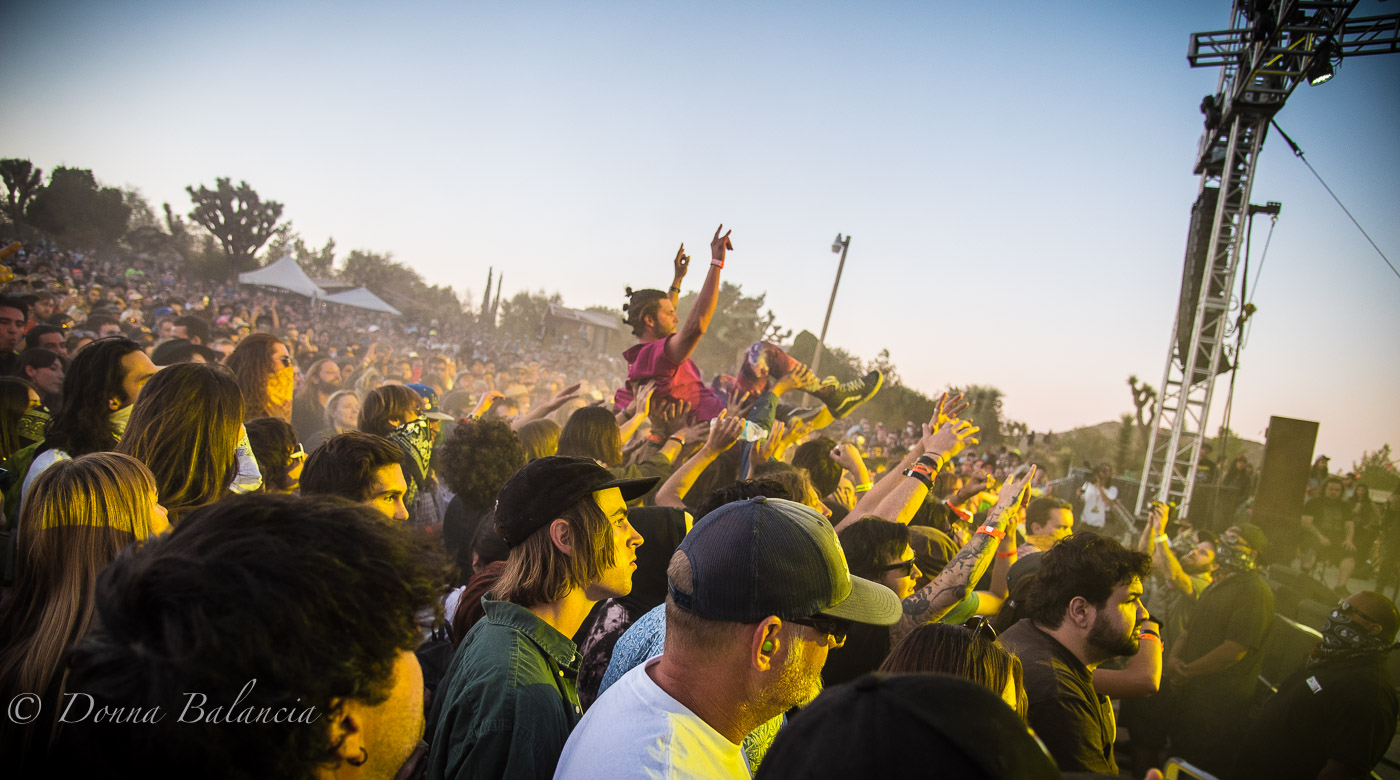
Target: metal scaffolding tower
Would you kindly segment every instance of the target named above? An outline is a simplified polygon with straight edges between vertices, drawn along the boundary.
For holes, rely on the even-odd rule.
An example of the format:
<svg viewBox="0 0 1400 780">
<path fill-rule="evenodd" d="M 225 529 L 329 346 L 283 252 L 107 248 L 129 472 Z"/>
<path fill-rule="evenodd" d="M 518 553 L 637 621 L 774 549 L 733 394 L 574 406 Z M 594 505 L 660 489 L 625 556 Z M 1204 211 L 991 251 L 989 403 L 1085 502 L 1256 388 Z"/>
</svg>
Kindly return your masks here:
<svg viewBox="0 0 1400 780">
<path fill-rule="evenodd" d="M 1216 377 L 1234 366 L 1239 356 L 1225 345 L 1230 325 L 1228 313 L 1243 303 L 1233 297 L 1235 273 L 1240 261 L 1256 164 L 1270 121 L 1291 94 L 1304 80 L 1317 84 L 1328 79 L 1342 57 L 1400 51 L 1400 14 L 1349 19 L 1359 1 L 1313 2 L 1302 0 L 1234 0 L 1231 29 L 1193 34 L 1187 58 L 1192 67 L 1222 67 L 1217 91 L 1202 102 L 1206 128 L 1199 145 L 1195 168 L 1200 180 L 1187 249 L 1181 294 L 1158 401 L 1155 406 L 1135 512 L 1140 516 L 1151 501 L 1176 503 L 1182 516 L 1188 513 Z"/>
</svg>

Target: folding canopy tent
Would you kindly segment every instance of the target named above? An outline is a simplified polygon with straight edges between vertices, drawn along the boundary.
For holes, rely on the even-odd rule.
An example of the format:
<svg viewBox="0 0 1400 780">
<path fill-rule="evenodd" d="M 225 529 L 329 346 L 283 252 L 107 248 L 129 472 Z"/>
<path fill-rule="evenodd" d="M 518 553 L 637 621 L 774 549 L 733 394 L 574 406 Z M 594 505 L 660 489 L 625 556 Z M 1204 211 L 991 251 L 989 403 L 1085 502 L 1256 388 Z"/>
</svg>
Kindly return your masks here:
<svg viewBox="0 0 1400 780">
<path fill-rule="evenodd" d="M 324 297 L 324 291 L 311 280 L 289 254 L 276 262 L 258 270 L 239 274 L 239 281 L 243 284 L 257 285 L 276 288 L 296 293 L 313 299 Z"/>
<path fill-rule="evenodd" d="M 396 315 L 402 315 L 400 311 L 384 301 L 365 287 L 359 287 L 355 289 L 326 296 L 321 299 L 327 302 L 335 303 Z"/>
</svg>

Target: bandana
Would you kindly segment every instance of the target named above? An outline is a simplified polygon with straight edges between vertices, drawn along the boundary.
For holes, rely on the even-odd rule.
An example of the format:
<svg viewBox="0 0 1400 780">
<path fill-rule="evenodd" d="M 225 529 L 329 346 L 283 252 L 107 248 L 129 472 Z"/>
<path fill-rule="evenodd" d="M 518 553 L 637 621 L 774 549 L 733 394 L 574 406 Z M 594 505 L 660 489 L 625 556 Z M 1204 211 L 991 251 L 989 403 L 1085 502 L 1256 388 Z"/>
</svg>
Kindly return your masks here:
<svg viewBox="0 0 1400 780">
<path fill-rule="evenodd" d="M 1377 636 L 1371 634 L 1363 627 L 1340 608 L 1335 608 L 1324 622 L 1322 630 L 1322 641 L 1316 648 L 1313 654 L 1313 660 L 1331 660 L 1385 650 L 1388 646 Z"/>
<path fill-rule="evenodd" d="M 131 414 L 134 408 L 134 404 L 129 404 L 113 412 L 109 416 L 109 421 L 115 436 L 118 440 L 123 436 L 129 422 Z"/>
<path fill-rule="evenodd" d="M 1256 567 L 1256 553 L 1246 547 L 1220 543 L 1217 548 L 1217 561 L 1222 568 L 1231 569 L 1238 572 L 1253 571 Z"/>
<path fill-rule="evenodd" d="M 273 373 L 268 384 L 268 396 L 269 406 L 273 408 L 280 408 L 292 402 L 295 384 L 295 371 L 293 367 L 286 366 Z"/>
</svg>

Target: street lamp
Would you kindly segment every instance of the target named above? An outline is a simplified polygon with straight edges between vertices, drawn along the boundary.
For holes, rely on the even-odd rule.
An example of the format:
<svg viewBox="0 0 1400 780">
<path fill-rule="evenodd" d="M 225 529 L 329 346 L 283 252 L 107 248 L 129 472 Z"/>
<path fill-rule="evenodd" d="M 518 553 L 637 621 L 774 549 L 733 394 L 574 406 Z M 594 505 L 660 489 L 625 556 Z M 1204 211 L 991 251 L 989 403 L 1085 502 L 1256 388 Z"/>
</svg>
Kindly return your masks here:
<svg viewBox="0 0 1400 780">
<path fill-rule="evenodd" d="M 811 370 L 815 376 L 818 372 L 828 326 L 842 274 L 851 237 L 838 234 L 831 247 L 833 252 L 841 255 L 828 306 L 811 367 Z"/>
</svg>

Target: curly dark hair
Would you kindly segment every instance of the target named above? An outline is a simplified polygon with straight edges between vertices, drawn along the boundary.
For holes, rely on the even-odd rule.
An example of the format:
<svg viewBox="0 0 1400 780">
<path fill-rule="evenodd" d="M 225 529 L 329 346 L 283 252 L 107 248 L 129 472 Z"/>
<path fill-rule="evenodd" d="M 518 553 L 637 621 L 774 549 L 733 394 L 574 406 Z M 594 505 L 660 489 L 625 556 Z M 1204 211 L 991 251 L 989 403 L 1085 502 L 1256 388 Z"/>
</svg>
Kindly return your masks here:
<svg viewBox="0 0 1400 780">
<path fill-rule="evenodd" d="M 1101 610 L 1116 588 L 1134 578 L 1145 578 L 1150 573 L 1152 560 L 1146 553 L 1129 550 L 1116 540 L 1087 531 L 1081 531 L 1066 538 L 1044 553 L 1037 574 L 1037 586 L 1029 596 L 1029 614 L 1038 624 L 1051 629 L 1058 628 L 1063 622 L 1066 611 L 1074 597 L 1081 597 Z"/>
<path fill-rule="evenodd" d="M 127 549 L 100 574 L 94 628 L 71 654 L 68 691 L 91 696 L 99 705 L 158 709 L 166 715 L 159 723 L 73 723 L 65 727 L 56 755 L 74 764 L 64 771 L 124 775 L 311 778 L 339 763 L 331 729 L 337 702 L 358 701 L 374 706 L 389 698 L 399 655 L 415 648 L 419 636 L 416 614 L 434 608 L 444 590 L 442 559 L 402 530 L 385 525 L 374 510 L 337 499 L 255 494 L 231 498 L 190 514 L 180 526 L 137 550 Z M 224 722 L 178 718 L 188 703 L 189 691 L 205 696 L 205 714 L 218 705 L 226 707 Z M 271 722 L 272 714 L 296 717 L 310 709 L 315 722 Z M 250 724 L 230 720 L 245 712 L 244 718 L 266 718 Z"/>
<path fill-rule="evenodd" d="M 110 420 L 109 398 L 117 398 L 123 405 L 133 403 L 137 399 L 125 397 L 123 360 L 127 355 L 143 349 L 136 341 L 121 337 L 110 337 L 94 341 L 79 351 L 73 358 L 64 377 L 60 404 L 47 431 L 46 442 L 49 447 L 62 450 L 75 457 L 92 452 L 113 450 L 118 442 Z"/>
<path fill-rule="evenodd" d="M 825 498 L 833 493 L 838 486 L 842 475 L 842 467 L 830 457 L 830 452 L 836 445 L 836 441 L 830 437 L 822 436 L 799 446 L 795 451 L 792 461 L 793 466 L 806 469 L 810 479 L 819 496 Z"/>
<path fill-rule="evenodd" d="M 506 422 L 497 419 L 460 423 L 441 447 L 437 463 L 438 474 L 469 510 L 488 510 L 493 507 L 497 494 L 508 479 L 526 463 L 525 453 L 519 437 Z"/>
<path fill-rule="evenodd" d="M 662 300 L 669 297 L 667 293 L 656 289 L 645 289 L 634 291 L 629 287 L 625 289 L 629 301 L 623 305 L 622 309 L 625 314 L 624 324 L 628 325 L 636 337 L 640 337 L 647 326 L 643 319 L 648 316 L 655 317 Z"/>
</svg>

